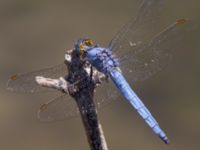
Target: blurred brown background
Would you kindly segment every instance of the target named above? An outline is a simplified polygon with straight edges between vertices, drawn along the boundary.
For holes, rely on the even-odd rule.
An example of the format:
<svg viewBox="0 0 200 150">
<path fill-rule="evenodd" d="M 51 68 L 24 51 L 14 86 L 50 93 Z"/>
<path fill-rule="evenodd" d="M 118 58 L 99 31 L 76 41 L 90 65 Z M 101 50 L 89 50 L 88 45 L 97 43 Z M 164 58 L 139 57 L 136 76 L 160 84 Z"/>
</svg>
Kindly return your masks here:
<svg viewBox="0 0 200 150">
<path fill-rule="evenodd" d="M 42 123 L 37 120 L 36 113 L 39 106 L 44 102 L 50 99 L 59 93 L 49 93 L 29 95 L 25 94 L 10 93 L 6 92 L 3 86 L 10 75 L 20 72 L 25 72 L 54 65 L 63 61 L 65 49 L 71 49 L 76 39 L 80 37 L 90 37 L 94 39 L 102 45 L 106 45 L 122 25 L 135 15 L 139 4 L 139 0 L 103 0 L 99 1 L 93 0 L 59 0 L 55 1 L 37 0 L 0 0 L 0 82 L 1 86 L 0 103 L 0 150 L 63 150 L 69 149 L 76 150 L 82 150 L 89 149 L 84 129 L 80 118 L 63 121 L 55 123 Z M 191 36 L 189 42 L 185 43 L 184 47 L 167 68 L 149 80 L 135 85 L 135 90 L 149 108 L 156 118 L 171 140 L 171 144 L 167 146 L 160 141 L 152 132 L 138 115 L 125 100 L 119 98 L 118 103 L 113 103 L 101 111 L 100 110 L 99 116 L 104 130 L 108 145 L 111 150 L 119 150 L 123 149 L 128 150 L 138 149 L 159 150 L 200 150 L 200 144 L 200 61 L 200 52 L 198 43 L 200 30 L 198 29 Z M 171 0 L 167 4 L 163 21 L 168 24 L 174 21 L 178 18 L 189 18 L 193 20 L 197 26 L 200 24 L 200 2 L 197 0 Z"/>
</svg>

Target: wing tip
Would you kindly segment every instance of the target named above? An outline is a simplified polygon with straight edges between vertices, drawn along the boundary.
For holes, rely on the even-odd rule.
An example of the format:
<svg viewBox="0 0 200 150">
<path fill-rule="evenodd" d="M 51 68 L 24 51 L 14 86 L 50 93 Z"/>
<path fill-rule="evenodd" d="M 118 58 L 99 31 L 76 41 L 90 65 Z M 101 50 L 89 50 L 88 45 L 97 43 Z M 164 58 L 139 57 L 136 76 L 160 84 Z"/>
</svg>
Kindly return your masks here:
<svg viewBox="0 0 200 150">
<path fill-rule="evenodd" d="M 13 90 L 11 83 L 12 85 L 12 81 L 14 81 L 18 79 L 18 75 L 16 74 L 11 76 L 10 76 L 5 86 L 6 90 L 10 91 L 14 91 Z"/>
<path fill-rule="evenodd" d="M 179 19 L 176 21 L 176 25 L 181 25 L 186 23 L 190 20 L 184 19 Z"/>
<path fill-rule="evenodd" d="M 42 112 L 46 110 L 47 108 L 47 104 L 45 103 L 41 105 L 39 109 L 39 112 Z"/>
<path fill-rule="evenodd" d="M 37 117 L 40 122 L 52 122 L 53 120 L 53 118 L 49 117 L 50 116 L 46 117 L 45 116 L 45 110 L 47 110 L 48 106 L 47 108 L 48 104 L 49 103 L 46 103 L 42 104 L 39 108 L 37 113 Z"/>
<path fill-rule="evenodd" d="M 13 81 L 18 79 L 18 74 L 14 74 L 16 75 L 13 75 L 8 79 L 11 80 Z"/>
</svg>

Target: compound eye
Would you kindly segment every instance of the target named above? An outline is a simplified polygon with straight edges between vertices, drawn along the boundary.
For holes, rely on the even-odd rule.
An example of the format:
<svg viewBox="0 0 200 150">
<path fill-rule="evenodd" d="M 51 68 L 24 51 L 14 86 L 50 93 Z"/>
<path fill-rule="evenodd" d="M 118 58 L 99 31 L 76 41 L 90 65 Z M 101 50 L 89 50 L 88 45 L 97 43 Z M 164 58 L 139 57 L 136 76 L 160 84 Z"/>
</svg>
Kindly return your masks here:
<svg viewBox="0 0 200 150">
<path fill-rule="evenodd" d="M 86 46 L 93 46 L 94 44 L 92 40 L 86 40 L 85 43 Z"/>
</svg>

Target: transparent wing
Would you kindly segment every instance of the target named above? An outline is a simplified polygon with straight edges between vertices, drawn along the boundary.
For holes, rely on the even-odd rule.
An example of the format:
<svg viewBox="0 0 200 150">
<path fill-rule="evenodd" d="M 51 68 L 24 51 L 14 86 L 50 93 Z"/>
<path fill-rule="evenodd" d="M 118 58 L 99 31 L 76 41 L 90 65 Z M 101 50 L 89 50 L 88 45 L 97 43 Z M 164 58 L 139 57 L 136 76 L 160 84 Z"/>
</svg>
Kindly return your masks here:
<svg viewBox="0 0 200 150">
<path fill-rule="evenodd" d="M 109 49 L 112 50 L 115 55 L 122 61 L 120 68 L 122 69 L 125 76 L 132 81 L 142 80 L 146 79 L 160 70 L 167 64 L 171 58 L 171 54 L 172 50 L 176 49 L 177 45 L 181 45 L 181 40 L 178 40 L 178 37 L 184 36 L 184 29 L 181 25 L 185 24 L 188 21 L 181 19 L 174 23 L 158 34 L 157 33 L 160 26 L 159 24 L 164 6 L 165 0 L 144 0 L 139 10 L 137 17 L 126 24 L 115 37 L 114 37 L 109 46 Z"/>
<path fill-rule="evenodd" d="M 117 54 L 118 53 L 124 53 L 124 51 L 129 52 L 129 51 L 133 52 L 134 51 L 135 53 L 140 50 L 149 39 L 151 39 L 157 30 L 158 23 L 162 13 L 164 5 L 165 0 L 144 0 L 140 7 L 136 18 L 134 18 L 127 23 L 117 34 L 112 40 L 110 44 L 109 43 L 109 48 Z"/>
<path fill-rule="evenodd" d="M 63 63 L 61 64 L 53 67 L 42 69 L 40 70 L 27 73 L 16 75 L 11 76 L 7 83 L 7 89 L 11 91 L 19 92 L 32 93 L 43 91 L 49 90 L 47 89 L 49 88 L 44 88 L 38 85 L 35 81 L 35 76 L 42 76 L 52 78 L 57 78 L 65 76 L 67 73 L 67 68 L 65 64 Z"/>
<path fill-rule="evenodd" d="M 57 97 L 54 99 L 46 103 L 42 104 L 39 110 L 38 111 L 38 117 L 41 121 L 48 122 L 57 121 L 67 119 L 69 119 L 77 116 L 79 113 L 78 107 L 77 107 L 75 102 L 69 95 L 65 94 L 64 95 Z"/>
<path fill-rule="evenodd" d="M 166 66 L 171 59 L 172 57 L 172 52 L 180 47 L 184 43 L 182 39 L 182 38 L 186 32 L 185 27 L 189 27 L 184 25 L 185 24 L 190 25 L 190 23 L 183 19 L 181 19 L 176 22 L 167 27 L 167 28 L 158 34 L 151 40 L 140 49 L 140 52 L 137 53 L 129 51 L 129 55 L 124 55 L 121 66 L 122 70 L 126 73 L 127 76 L 131 78 L 132 81 L 143 80 L 148 78 Z"/>
<path fill-rule="evenodd" d="M 107 80 L 109 81 L 103 81 L 100 86 L 96 88 L 96 91 L 94 95 L 95 103 L 96 101 L 96 107 L 97 105 L 99 109 L 100 109 L 104 108 L 110 104 L 110 103 L 118 100 L 120 95 L 121 95 L 117 88 L 116 87 L 110 79 Z"/>
<path fill-rule="evenodd" d="M 46 122 L 60 121 L 61 120 L 70 119 L 79 116 L 79 110 L 74 99 L 69 96 L 70 95 L 65 94 L 64 95 L 57 97 L 54 99 L 49 101 L 49 102 L 42 104 L 38 111 L 38 117 L 41 121 Z M 95 92 L 95 96 L 94 98 L 97 109 L 101 109 L 108 105 L 111 101 L 112 103 L 111 99 L 115 99 L 117 95 L 114 95 L 118 93 L 116 92 L 118 91 L 112 92 L 108 90 L 103 90 L 103 91 L 101 90 L 106 88 L 99 88 L 98 87 L 98 92 Z M 108 94 L 111 93 L 113 94 L 111 95 L 109 95 L 109 100 L 108 98 Z M 105 83 L 103 84 L 107 84 L 107 85 L 109 84 Z M 103 85 L 101 86 L 103 87 Z"/>
<path fill-rule="evenodd" d="M 143 49 L 144 49 L 146 43 L 148 43 L 150 38 L 151 39 L 156 34 L 158 23 L 165 5 L 164 4 L 166 0 L 143 0 L 136 17 L 129 21 L 115 36 L 112 40 L 109 45 L 109 48 L 117 57 L 118 58 L 123 61 L 120 67 L 123 71 L 127 77 L 130 77 L 131 81 L 139 76 L 139 70 L 141 74 L 141 72 L 143 68 L 139 67 L 140 64 L 129 64 L 129 61 L 133 61 L 134 60 L 128 57 L 129 56 L 131 57 L 138 53 Z M 108 104 L 108 102 L 117 100 L 121 95 L 113 84 L 107 84 L 105 83 L 107 88 L 101 88 L 105 86 L 102 86 L 96 91 L 104 94 L 98 95 L 98 98 L 105 100 Z M 128 76 L 127 72 L 131 74 L 133 69 L 138 75 L 132 74 Z M 134 69 L 138 67 L 138 68 L 139 69 L 135 70 Z"/>
</svg>

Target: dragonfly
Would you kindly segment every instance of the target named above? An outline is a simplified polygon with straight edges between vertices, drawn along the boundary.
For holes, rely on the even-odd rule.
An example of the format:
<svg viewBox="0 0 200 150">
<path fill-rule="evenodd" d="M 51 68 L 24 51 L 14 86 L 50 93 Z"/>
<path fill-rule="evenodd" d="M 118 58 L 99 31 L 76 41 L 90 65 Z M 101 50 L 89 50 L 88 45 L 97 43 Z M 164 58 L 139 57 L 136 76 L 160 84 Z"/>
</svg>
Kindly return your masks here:
<svg viewBox="0 0 200 150">
<path fill-rule="evenodd" d="M 184 19 L 179 19 L 159 32 L 157 32 L 157 26 L 159 21 L 162 17 L 161 16 L 165 0 L 143 0 L 136 17 L 132 19 L 126 24 L 122 28 L 113 38 L 107 47 L 101 47 L 92 40 L 88 38 L 79 39 L 75 44 L 74 48 L 79 54 L 82 59 L 88 62 L 96 69 L 107 76 L 112 82 L 106 82 L 101 85 L 99 89 L 106 89 L 105 93 L 96 92 L 97 106 L 106 104 L 114 99 L 117 99 L 120 94 L 136 109 L 139 114 L 153 131 L 157 135 L 167 144 L 170 142 L 165 132 L 160 127 L 157 121 L 134 91 L 130 84 L 149 78 L 167 65 L 171 59 L 171 55 L 176 45 L 180 45 L 179 40 L 184 29 L 184 24 L 187 24 L 188 20 Z M 55 66 L 31 72 L 12 76 L 9 80 L 7 86 L 8 89 L 13 91 L 34 93 L 39 92 L 46 91 L 47 89 L 38 85 L 35 81 L 35 76 L 43 76 L 53 78 L 64 77 L 68 72 L 66 65 L 63 63 Z M 43 105 L 41 107 L 38 112 L 39 119 L 43 121 L 52 121 L 65 119 L 71 117 L 76 116 L 78 111 L 77 107 L 69 95 L 64 94 L 51 100 Z"/>
</svg>

